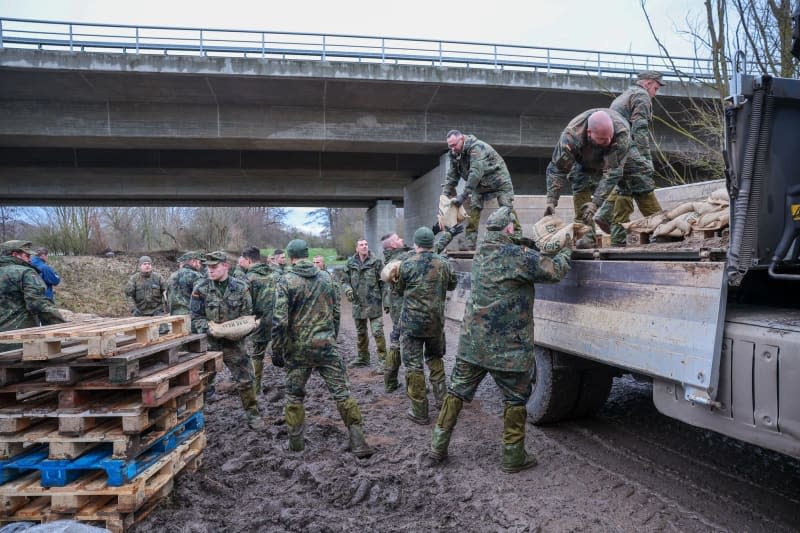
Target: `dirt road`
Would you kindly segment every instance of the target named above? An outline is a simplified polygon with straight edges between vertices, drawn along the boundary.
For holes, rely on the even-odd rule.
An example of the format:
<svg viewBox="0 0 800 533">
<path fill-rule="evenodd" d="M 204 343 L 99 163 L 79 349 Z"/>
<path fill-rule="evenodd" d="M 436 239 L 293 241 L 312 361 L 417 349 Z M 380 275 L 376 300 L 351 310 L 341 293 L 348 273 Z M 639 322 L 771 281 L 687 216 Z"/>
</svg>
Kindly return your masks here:
<svg viewBox="0 0 800 533">
<path fill-rule="evenodd" d="M 628 378 L 616 379 L 610 401 L 595 419 L 543 428 L 528 425 L 528 448 L 538 455 L 538 467 L 512 476 L 499 471 L 502 401 L 491 379 L 484 380 L 476 400 L 463 409 L 450 446 L 451 457 L 439 467 L 425 467 L 421 459 L 430 442 L 431 430 L 404 419 L 407 402 L 403 391 L 384 395 L 381 377 L 366 369 L 350 370 L 351 386 L 365 416 L 368 440 L 380 450 L 372 458 L 357 460 L 346 451 L 347 434 L 333 402 L 317 375 L 311 379 L 307 401 L 306 451 L 298 454 L 285 451 L 286 430 L 282 417 L 282 375 L 280 370 L 268 365 L 265 380 L 273 389 L 259 401 L 271 424 L 263 434 L 248 430 L 233 390 L 207 408 L 208 443 L 201 470 L 178 478 L 173 494 L 134 531 L 204 532 L 209 531 L 644 531 L 792 531 L 800 527 L 800 461 L 687 426 L 658 414 L 651 404 L 649 386 Z M 355 351 L 355 335 L 348 308 L 344 310 L 339 350 L 348 360 Z M 447 329 L 448 375 L 458 337 L 458 324 L 450 322 Z"/>
</svg>

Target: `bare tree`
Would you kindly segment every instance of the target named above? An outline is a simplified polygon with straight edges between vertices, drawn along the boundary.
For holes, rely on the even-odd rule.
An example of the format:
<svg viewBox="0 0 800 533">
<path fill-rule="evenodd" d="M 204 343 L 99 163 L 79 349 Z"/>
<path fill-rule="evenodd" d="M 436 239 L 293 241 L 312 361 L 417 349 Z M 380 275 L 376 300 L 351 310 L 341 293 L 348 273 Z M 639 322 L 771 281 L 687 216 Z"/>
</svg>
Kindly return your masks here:
<svg viewBox="0 0 800 533">
<path fill-rule="evenodd" d="M 0 242 L 4 242 L 12 239 L 16 237 L 17 223 L 19 208 L 10 206 L 0 205 Z"/>
<path fill-rule="evenodd" d="M 79 207 L 61 206 L 55 207 L 43 208 L 42 213 L 36 222 L 35 240 L 56 253 L 82 255 L 101 252 L 105 247 L 105 242 L 100 223 L 100 212 L 98 208 L 83 206 Z"/>
</svg>

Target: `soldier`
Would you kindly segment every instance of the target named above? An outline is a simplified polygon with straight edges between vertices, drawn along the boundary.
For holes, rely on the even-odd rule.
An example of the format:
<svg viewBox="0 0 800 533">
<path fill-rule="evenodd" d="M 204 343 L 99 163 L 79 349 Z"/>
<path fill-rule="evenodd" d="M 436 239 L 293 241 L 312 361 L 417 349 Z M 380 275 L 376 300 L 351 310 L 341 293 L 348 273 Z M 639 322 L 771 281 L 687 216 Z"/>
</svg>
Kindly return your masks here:
<svg viewBox="0 0 800 533">
<path fill-rule="evenodd" d="M 368 322 L 376 345 L 378 360 L 378 372 L 382 374 L 386 356 L 386 346 L 383 328 L 382 305 L 384 286 L 380 273 L 383 267 L 383 262 L 370 252 L 367 240 L 361 239 L 357 241 L 356 253 L 348 259 L 343 275 L 343 287 L 346 298 L 352 303 L 352 315 L 355 323 L 357 334 L 357 357 L 352 361 L 350 366 L 357 367 L 370 366 L 369 339 L 367 331 Z"/>
<path fill-rule="evenodd" d="M 37 271 L 30 263 L 33 251 L 31 242 L 16 240 L 9 240 L 0 245 L 0 316 L 0 331 L 6 331 L 66 322 L 52 301 L 45 297 L 45 286 Z M 9 344 L 0 346 L 0 351 L 13 350 L 21 346 Z"/>
<path fill-rule="evenodd" d="M 284 250 L 280 249 L 276 249 L 273 255 L 275 264 L 282 273 L 286 267 L 286 256 Z"/>
<path fill-rule="evenodd" d="M 229 276 L 228 256 L 224 251 L 217 251 L 204 255 L 204 262 L 208 269 L 208 277 L 200 279 L 194 286 L 190 303 L 193 333 L 208 333 L 209 329 L 208 324 L 210 320 L 219 324 L 239 317 L 253 314 L 253 306 L 250 292 L 247 282 Z M 246 337 L 238 340 L 231 340 L 209 336 L 209 349 L 223 351 L 223 360 L 234 380 L 247 418 L 248 425 L 251 429 L 258 430 L 264 429 L 265 425 L 260 415 L 253 384 L 253 373 L 252 366 L 246 352 Z"/>
<path fill-rule="evenodd" d="M 591 226 L 591 230 L 575 244 L 577 249 L 595 247 L 595 238 L 593 216 L 622 176 L 627 157 L 641 159 L 637 152 L 631 150 L 629 126 L 623 117 L 611 109 L 590 109 L 573 118 L 562 133 L 546 171 L 547 189 L 547 205 L 544 216 L 554 214 L 563 187 L 569 181 L 572 191 L 575 220 Z"/>
<path fill-rule="evenodd" d="M 400 340 L 401 336 L 400 317 L 400 312 L 402 308 L 402 296 L 397 293 L 395 283 L 390 283 L 386 291 L 384 306 L 384 311 L 390 315 L 392 322 L 392 330 L 390 334 L 390 341 L 385 362 L 384 377 L 384 386 L 387 393 L 395 391 L 399 388 L 398 375 L 401 362 L 400 353 Z M 385 264 L 396 260 L 403 261 L 413 253 L 409 247 L 405 246 L 403 239 L 395 233 L 384 235 L 381 239 Z"/>
<path fill-rule="evenodd" d="M 639 73 L 637 82 L 614 100 L 610 107 L 629 122 L 632 145 L 635 145 L 641 158 L 636 160 L 629 155 L 623 171 L 623 178 L 607 199 L 595 217 L 595 221 L 599 227 L 610 234 L 612 246 L 626 246 L 626 231 L 621 224 L 628 222 L 634 210 L 633 205 L 634 200 L 643 216 L 649 216 L 661 211 L 661 207 L 654 193 L 654 171 L 650 147 L 650 126 L 652 122 L 652 99 L 664 84 L 661 73 L 652 70 Z"/>
<path fill-rule="evenodd" d="M 357 402 L 351 397 L 345 366 L 336 349 L 336 340 L 340 323 L 340 306 L 330 274 L 316 268 L 308 259 L 308 247 L 304 240 L 293 240 L 288 244 L 287 249 L 291 264 L 278 282 L 274 309 L 272 334 L 273 344 L 273 364 L 286 367 L 286 398 L 285 415 L 289 436 L 289 451 L 301 451 L 305 448 L 303 438 L 305 415 L 304 404 L 305 386 L 312 372 L 316 370 L 324 380 L 336 403 L 341 417 L 348 429 L 351 452 L 358 457 L 368 457 L 375 452 L 365 441 L 362 418 Z"/>
<path fill-rule="evenodd" d="M 451 435 L 464 401 L 471 402 L 477 387 L 489 372 L 503 394 L 505 403 L 504 414 L 502 469 L 506 472 L 515 472 L 534 466 L 537 459 L 527 454 L 524 444 L 526 419 L 526 405 L 532 390 L 534 325 L 533 321 L 534 283 L 560 281 L 570 269 L 570 242 L 552 258 L 513 241 L 513 217 L 508 207 L 499 209 L 489 217 L 486 236 L 475 256 L 471 273 L 472 287 L 462 323 L 458 350 L 449 388 L 432 435 L 430 458 L 434 463 L 446 458 Z"/>
<path fill-rule="evenodd" d="M 203 277 L 201 259 L 203 255 L 200 251 L 190 251 L 177 258 L 179 269 L 170 275 L 167 281 L 166 295 L 168 308 L 171 315 L 185 315 L 190 314 L 189 304 L 193 288 L 196 282 Z"/>
<path fill-rule="evenodd" d="M 252 364 L 254 390 L 256 394 L 260 391 L 266 395 L 268 388 L 261 386 L 265 354 L 271 339 L 272 320 L 276 285 L 281 273 L 276 267 L 262 262 L 260 251 L 257 247 L 249 247 L 244 250 L 242 255 L 245 260 L 246 275 L 249 283 L 253 304 L 253 312 L 260 321 L 256 329 L 248 338 L 248 345 L 247 352 Z"/>
<path fill-rule="evenodd" d="M 30 263 L 38 270 L 40 275 L 46 286 L 45 297 L 54 302 L 54 292 L 53 287 L 59 285 L 61 280 L 59 275 L 57 273 L 48 263 L 48 258 L 49 252 L 47 248 L 43 247 L 36 248 L 36 256 L 32 256 Z"/>
<path fill-rule="evenodd" d="M 320 270 L 326 270 L 326 266 L 324 258 L 322 255 L 316 255 L 313 259 L 313 263 L 315 267 L 316 267 Z"/>
<path fill-rule="evenodd" d="M 251 264 L 243 255 L 238 258 L 237 264 L 234 269 L 231 273 L 231 276 L 241 280 L 246 281 L 247 279 L 247 267 Z"/>
<path fill-rule="evenodd" d="M 164 293 L 166 285 L 162 276 L 156 272 L 152 272 L 152 259 L 147 256 L 141 256 L 138 261 L 139 271 L 130 277 L 124 291 L 131 313 L 135 316 L 156 316 L 164 314 Z"/>
<path fill-rule="evenodd" d="M 482 209 L 485 201 L 496 197 L 499 205 L 511 207 L 513 212 L 514 189 L 509 172 L 503 159 L 491 145 L 478 139 L 472 135 L 465 135 L 457 130 L 450 130 L 446 136 L 449 153 L 449 163 L 445 182 L 442 187 L 443 194 L 451 198 L 454 205 L 461 206 L 469 197 L 470 203 L 469 217 L 465 233 L 466 246 L 474 251 L 477 240 L 477 233 Z M 456 197 L 456 188 L 460 179 L 466 180 L 466 185 L 461 193 Z M 514 212 L 516 230 L 521 232 L 521 228 Z"/>
<path fill-rule="evenodd" d="M 445 373 L 442 358 L 444 354 L 444 309 L 446 293 L 455 289 L 458 281 L 453 268 L 447 259 L 433 252 L 434 234 L 430 228 L 421 227 L 414 234 L 415 252 L 402 262 L 396 287 L 397 294 L 402 296 L 402 307 L 400 318 L 402 331 L 401 352 L 406 371 L 407 394 L 412 404 L 406 415 L 416 423 L 424 425 L 429 424 L 427 395 L 423 365 L 423 354 L 430 371 L 430 381 L 435 401 L 440 405 L 445 395 Z"/>
</svg>

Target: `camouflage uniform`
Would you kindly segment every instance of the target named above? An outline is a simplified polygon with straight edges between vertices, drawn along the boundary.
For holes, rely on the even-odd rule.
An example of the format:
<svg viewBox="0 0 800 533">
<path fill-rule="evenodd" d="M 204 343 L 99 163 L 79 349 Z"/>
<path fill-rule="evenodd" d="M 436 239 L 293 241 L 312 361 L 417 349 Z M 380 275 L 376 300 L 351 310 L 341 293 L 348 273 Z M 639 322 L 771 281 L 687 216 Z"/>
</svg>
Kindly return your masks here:
<svg viewBox="0 0 800 533">
<path fill-rule="evenodd" d="M 336 344 L 340 323 L 340 304 L 333 279 L 328 272 L 319 270 L 306 257 L 287 268 L 277 283 L 272 325 L 273 358 L 277 357 L 283 359 L 286 369 L 286 397 L 285 416 L 289 434 L 289 448 L 293 451 L 301 451 L 304 447 L 303 435 L 305 418 L 304 399 L 306 394 L 305 387 L 312 371 L 316 370 L 325 382 L 350 433 L 351 449 L 356 455 L 366 450 L 363 434 L 363 420 L 357 403 L 351 395 L 345 366 L 337 351 Z M 287 253 L 290 257 L 296 252 L 293 240 L 287 247 Z"/>
<path fill-rule="evenodd" d="M 166 284 L 167 304 L 171 315 L 183 315 L 190 314 L 189 305 L 193 288 L 196 282 L 204 277 L 199 271 L 188 265 L 184 265 L 169 276 Z"/>
<path fill-rule="evenodd" d="M 162 276 L 153 271 L 148 273 L 138 272 L 131 276 L 124 290 L 127 302 L 132 313 L 136 316 L 156 316 L 164 314 L 164 299 L 163 294 L 166 289 L 166 285 Z"/>
<path fill-rule="evenodd" d="M 575 221 L 581 222 L 581 206 L 591 201 L 599 208 L 623 176 L 623 169 L 629 159 L 635 160 L 635 165 L 640 165 L 642 159 L 630 141 L 630 131 L 627 121 L 615 111 L 608 109 L 590 109 L 573 118 L 562 133 L 546 171 L 547 191 L 547 202 L 557 207 L 562 188 L 569 182 L 572 190 Z M 614 135 L 611 144 L 605 148 L 599 147 L 590 142 L 587 132 L 588 118 L 596 111 L 606 111 L 613 121 Z M 587 240 L 594 240 L 594 227 L 587 235 Z"/>
<path fill-rule="evenodd" d="M 214 281 L 208 278 L 199 279 L 193 289 L 190 302 L 190 309 L 193 333 L 208 333 L 208 321 L 222 323 L 239 317 L 253 314 L 253 304 L 248 284 L 241 280 L 228 276 L 225 281 Z M 249 421 L 259 419 L 259 413 L 253 385 L 254 371 L 246 352 L 246 337 L 239 340 L 209 337 L 209 349 L 223 351 L 223 361 L 230 371 Z"/>
<path fill-rule="evenodd" d="M 260 321 L 259 326 L 247 339 L 247 353 L 250 358 L 254 374 L 253 385 L 257 394 L 261 386 L 265 353 L 270 342 L 271 336 L 272 320 L 276 286 L 281 273 L 270 265 L 262 263 L 258 263 L 251 266 L 247 272 L 247 279 L 250 285 L 254 314 Z"/>
<path fill-rule="evenodd" d="M 388 308 L 392 323 L 392 330 L 390 336 L 390 342 L 385 363 L 384 383 L 386 392 L 391 392 L 395 390 L 399 387 L 398 378 L 398 372 L 401 364 L 400 353 L 400 341 L 401 335 L 400 314 L 402 307 L 403 297 L 396 292 L 395 284 L 389 284 L 384 303 L 384 307 Z M 386 264 L 394 260 L 398 260 L 402 261 L 408 258 L 413 252 L 407 247 L 401 248 L 384 248 L 383 252 L 384 256 L 384 260 Z"/>
<path fill-rule="evenodd" d="M 445 182 L 442 187 L 442 194 L 452 198 L 456 196 L 456 189 L 461 178 L 467 182 L 461 194 L 461 200 L 471 199 L 464 239 L 473 250 L 477 241 L 477 235 L 481 212 L 485 201 L 496 197 L 499 205 L 513 207 L 514 191 L 510 174 L 503 159 L 491 145 L 478 139 L 472 135 L 465 135 L 463 149 L 459 155 L 449 151 L 449 163 Z M 518 231 L 520 227 L 515 213 L 515 226 Z"/>
<path fill-rule="evenodd" d="M 247 272 L 241 266 L 237 264 L 230 274 L 230 276 L 243 281 L 248 281 Z"/>
<path fill-rule="evenodd" d="M 444 309 L 447 291 L 451 291 L 456 288 L 458 280 L 452 266 L 447 259 L 430 251 L 422 251 L 412 255 L 401 264 L 396 290 L 403 298 L 402 310 L 400 320 L 402 331 L 401 351 L 403 363 L 406 368 L 407 393 L 411 403 L 410 418 L 419 423 L 428 423 L 428 403 L 423 366 L 423 359 L 430 369 L 430 379 L 432 391 L 437 404 L 441 403 L 445 394 L 445 373 L 442 358 L 444 354 L 443 338 L 444 326 Z"/>
<path fill-rule="evenodd" d="M 45 297 L 45 286 L 39 275 L 38 271 L 29 263 L 16 257 L 4 254 L 17 250 L 11 250 L 17 241 L 8 241 L 2 245 L 2 254 L 0 258 L 0 332 L 65 322 L 52 301 Z M 22 345 L 6 344 L 0 346 L 0 351 L 6 351 L 20 348 Z M 19 249 L 28 253 L 29 248 Z"/>
<path fill-rule="evenodd" d="M 629 121 L 632 141 L 641 156 L 640 160 L 634 161 L 629 157 L 624 169 L 624 177 L 613 191 L 595 218 L 603 221 L 610 227 L 611 241 L 613 245 L 626 245 L 626 230 L 622 227 L 623 223 L 628 222 L 633 211 L 634 200 L 644 216 L 650 216 L 662 210 L 655 196 L 654 172 L 650 147 L 650 133 L 649 128 L 652 121 L 652 100 L 646 89 L 638 85 L 634 85 L 617 97 L 609 107 Z"/>
<path fill-rule="evenodd" d="M 352 314 L 355 324 L 357 335 L 357 358 L 352 362 L 353 366 L 370 366 L 369 341 L 367 330 L 368 322 L 375 341 L 379 365 L 384 366 L 386 355 L 386 345 L 383 328 L 382 306 L 385 287 L 380 277 L 380 272 L 385 264 L 370 251 L 367 259 L 361 262 L 358 252 L 349 258 L 344 269 L 342 285 L 346 295 L 352 295 Z"/>
<path fill-rule="evenodd" d="M 477 388 L 487 373 L 491 374 L 503 395 L 505 403 L 504 418 L 505 422 L 503 464 L 507 472 L 534 465 L 533 459 L 529 461 L 524 449 L 524 438 L 527 402 L 530 395 L 534 356 L 534 333 L 533 308 L 535 291 L 534 283 L 560 281 L 570 269 L 570 248 L 565 248 L 552 258 L 522 245 L 515 244 L 512 237 L 502 231 L 510 219 L 510 215 L 499 210 L 490 217 L 486 237 L 475 254 L 471 274 L 471 293 L 465 309 L 455 366 L 451 375 L 451 383 L 434 431 L 431 454 L 437 460 L 446 456 L 450 436 L 464 401 L 471 402 Z"/>
</svg>

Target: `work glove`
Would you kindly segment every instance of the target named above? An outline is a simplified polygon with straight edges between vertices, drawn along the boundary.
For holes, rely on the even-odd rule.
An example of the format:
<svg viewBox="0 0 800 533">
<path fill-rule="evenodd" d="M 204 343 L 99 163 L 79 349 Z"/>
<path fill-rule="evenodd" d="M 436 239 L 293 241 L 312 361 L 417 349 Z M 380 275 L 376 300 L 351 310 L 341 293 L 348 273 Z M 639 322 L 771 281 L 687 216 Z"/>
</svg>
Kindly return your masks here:
<svg viewBox="0 0 800 533">
<path fill-rule="evenodd" d="M 385 314 L 390 314 L 390 308 L 388 307 L 384 307 L 383 309 Z"/>
<path fill-rule="evenodd" d="M 285 366 L 285 362 L 284 357 L 282 354 L 273 352 L 271 356 L 272 364 L 277 367 L 282 368 Z"/>
<path fill-rule="evenodd" d="M 555 208 L 556 206 L 552 203 L 547 203 L 544 212 L 543 216 L 551 216 L 555 214 Z"/>
<path fill-rule="evenodd" d="M 451 235 L 453 238 L 464 231 L 464 223 L 460 223 L 446 229 Z"/>
<path fill-rule="evenodd" d="M 581 206 L 580 211 L 581 218 L 585 224 L 590 225 L 592 224 L 593 218 L 597 211 L 598 207 L 595 203 L 590 201 L 586 203 Z"/>
<path fill-rule="evenodd" d="M 345 295 L 348 301 L 352 303 L 354 299 L 354 294 L 352 289 L 351 288 L 347 288 L 345 292 Z"/>
</svg>

